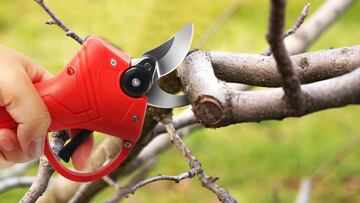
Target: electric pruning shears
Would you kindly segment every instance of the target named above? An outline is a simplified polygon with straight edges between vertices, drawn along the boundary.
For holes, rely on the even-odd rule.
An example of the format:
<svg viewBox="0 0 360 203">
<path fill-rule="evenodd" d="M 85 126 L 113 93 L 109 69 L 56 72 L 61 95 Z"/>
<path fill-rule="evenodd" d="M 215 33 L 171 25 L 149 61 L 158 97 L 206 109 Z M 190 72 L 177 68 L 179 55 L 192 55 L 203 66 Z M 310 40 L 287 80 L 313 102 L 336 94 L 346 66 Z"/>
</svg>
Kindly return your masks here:
<svg viewBox="0 0 360 203">
<path fill-rule="evenodd" d="M 161 45 L 145 53 L 139 58 L 133 59 L 125 52 L 117 48 L 99 36 L 89 36 L 80 49 L 60 73 L 50 80 L 33 84 L 46 105 L 51 116 L 51 124 L 48 131 L 56 131 L 66 129 L 85 129 L 76 135 L 62 148 L 58 154 L 53 154 L 47 135 L 45 141 L 45 149 L 44 153 L 55 170 L 63 176 L 74 181 L 81 182 L 95 181 L 106 175 L 122 163 L 137 143 L 141 133 L 147 106 L 162 108 L 173 108 L 190 104 L 185 96 L 173 95 L 162 90 L 158 85 L 157 80 L 175 70 L 178 65 L 184 60 L 190 48 L 193 34 L 193 24 L 187 24 L 177 34 Z M 82 172 L 69 169 L 60 163 L 60 159 L 68 162 L 72 154 L 83 141 L 92 131 L 96 131 L 120 138 L 123 144 L 121 152 L 107 165 L 94 172 Z M 0 128 L 16 129 L 18 125 L 10 116 L 4 108 L 0 106 Z"/>
</svg>

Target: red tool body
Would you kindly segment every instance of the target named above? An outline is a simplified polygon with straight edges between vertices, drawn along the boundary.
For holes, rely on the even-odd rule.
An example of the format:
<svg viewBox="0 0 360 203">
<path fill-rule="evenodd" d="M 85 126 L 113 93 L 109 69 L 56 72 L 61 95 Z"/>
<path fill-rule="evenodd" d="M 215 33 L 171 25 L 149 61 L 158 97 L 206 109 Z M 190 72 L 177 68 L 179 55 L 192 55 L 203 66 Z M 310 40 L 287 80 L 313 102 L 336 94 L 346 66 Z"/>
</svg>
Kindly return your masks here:
<svg viewBox="0 0 360 203">
<path fill-rule="evenodd" d="M 55 156 L 46 135 L 44 153 L 55 170 L 65 177 L 74 181 L 83 182 L 94 181 L 101 178 L 109 173 L 125 160 L 139 139 L 143 124 L 147 105 L 159 108 L 173 108 L 189 104 L 185 95 L 172 95 L 162 90 L 157 83 L 158 79 L 174 70 L 183 60 L 187 54 L 191 44 L 193 33 L 193 24 L 187 24 L 177 34 L 161 45 L 143 54 L 141 58 L 131 60 L 128 54 L 118 49 L 100 37 L 94 36 L 87 38 L 81 48 L 60 73 L 50 80 L 33 84 L 47 107 L 51 117 L 51 124 L 48 132 L 69 129 L 81 129 L 81 131 L 69 140 L 63 148 Z M 120 138 L 123 142 L 122 151 L 109 163 L 95 172 L 81 172 L 68 169 L 60 163 L 59 159 L 68 162 L 73 153 L 86 139 L 92 131 L 96 131 Z M 4 107 L 0 107 L 0 128 L 17 129 L 18 124 L 13 120 Z"/>
<path fill-rule="evenodd" d="M 119 83 L 122 75 L 131 65 L 130 56 L 124 52 L 119 50 L 106 41 L 99 37 L 90 37 L 83 45 L 81 49 L 67 65 L 65 69 L 59 74 L 50 80 L 35 84 L 36 89 L 47 107 L 50 113 L 52 121 L 50 126 L 49 131 L 53 131 L 65 129 L 89 129 L 121 138 L 125 143 L 130 144 L 123 148 L 121 153 L 109 164 L 95 173 L 79 173 L 68 169 L 62 166 L 51 150 L 48 140 L 46 138 L 45 154 L 55 169 L 62 175 L 72 180 L 83 182 L 95 180 L 100 178 L 107 174 L 122 162 L 140 137 L 145 113 L 147 105 L 147 97 L 143 96 L 137 98 L 131 97 L 124 93 Z M 17 124 L 10 116 L 4 108 L 0 108 L 0 128 L 4 128 L 17 129 Z"/>
</svg>

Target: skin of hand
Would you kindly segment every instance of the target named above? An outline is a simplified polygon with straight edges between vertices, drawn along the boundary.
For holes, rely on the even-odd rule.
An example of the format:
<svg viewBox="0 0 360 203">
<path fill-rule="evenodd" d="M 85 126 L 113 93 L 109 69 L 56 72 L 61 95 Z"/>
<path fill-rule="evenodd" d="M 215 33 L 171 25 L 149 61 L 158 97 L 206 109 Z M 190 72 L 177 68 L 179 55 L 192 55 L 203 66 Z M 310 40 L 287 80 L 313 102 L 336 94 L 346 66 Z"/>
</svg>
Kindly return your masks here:
<svg viewBox="0 0 360 203">
<path fill-rule="evenodd" d="M 0 106 L 4 108 L 18 124 L 17 130 L 7 129 L 0 129 L 0 169 L 8 167 L 16 163 L 24 162 L 38 158 L 43 154 L 44 148 L 44 142 L 51 120 L 48 110 L 38 94 L 33 84 L 39 82 L 49 79 L 53 77 L 48 71 L 31 59 L 15 51 L 0 45 Z M 88 154 L 92 148 L 92 144 L 87 144 L 78 149 L 72 158 L 72 161 L 78 163 L 76 168 L 84 168 L 87 160 L 83 154 Z M 87 142 L 91 143 L 92 141 Z"/>
</svg>

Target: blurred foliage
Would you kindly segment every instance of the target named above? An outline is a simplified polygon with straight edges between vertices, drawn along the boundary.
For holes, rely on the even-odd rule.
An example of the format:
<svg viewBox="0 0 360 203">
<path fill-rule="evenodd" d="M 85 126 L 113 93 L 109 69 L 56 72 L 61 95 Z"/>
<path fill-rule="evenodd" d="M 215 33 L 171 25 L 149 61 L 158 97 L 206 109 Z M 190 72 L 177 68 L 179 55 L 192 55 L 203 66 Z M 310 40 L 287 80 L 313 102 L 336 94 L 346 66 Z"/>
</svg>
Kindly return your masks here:
<svg viewBox="0 0 360 203">
<path fill-rule="evenodd" d="M 220 177 L 219 184 L 227 188 L 241 202 L 272 202 L 272 186 L 278 185 L 281 202 L 292 202 L 298 189 L 300 179 L 305 176 L 309 176 L 323 163 L 331 158 L 348 143 L 360 134 L 360 110 L 357 105 L 344 108 L 330 110 L 309 115 L 302 118 L 291 118 L 280 121 L 267 121 L 259 123 L 247 123 L 214 130 L 207 129 L 194 132 L 185 142 L 200 160 L 209 174 Z M 202 0 L 135 0 L 131 1 L 119 0 L 79 0 L 75 1 L 65 0 L 60 1 L 48 0 L 48 3 L 62 20 L 82 36 L 94 34 L 104 36 L 135 57 L 165 40 L 187 22 L 194 22 L 196 28 L 194 42 L 198 39 L 217 17 L 231 4 L 233 0 L 210 1 Z M 14 0 L 0 0 L 0 43 L 18 50 L 30 56 L 54 73 L 58 72 L 72 56 L 79 46 L 76 42 L 66 37 L 63 32 L 54 26 L 46 26 L 42 23 L 49 18 L 34 1 Z M 244 0 L 239 9 L 215 34 L 203 48 L 207 50 L 219 50 L 252 53 L 259 53 L 267 47 L 264 36 L 267 30 L 268 0 Z M 315 188 L 311 202 L 360 202 L 360 150 L 357 149 L 339 165 Z M 208 191 L 202 188 L 197 180 L 188 180 L 178 184 L 161 182 L 150 185 L 136 192 L 127 202 L 217 202 L 216 197 Z M 360 4 L 358 0 L 353 7 L 312 46 L 310 50 L 325 49 L 359 44 L 360 39 Z M 160 157 L 157 168 L 151 174 L 178 174 L 188 169 L 184 160 L 175 149 L 171 149 Z M 289 0 L 287 19 L 288 28 L 292 25 L 305 3 L 312 2 L 312 13 L 324 2 L 320 0 Z M 17 202 L 27 189 L 15 189 L 0 195 L 0 202 Z M 102 201 L 110 197 L 114 191 L 110 188 L 100 194 L 94 202 Z M 33 175 L 36 169 L 31 169 Z"/>
</svg>

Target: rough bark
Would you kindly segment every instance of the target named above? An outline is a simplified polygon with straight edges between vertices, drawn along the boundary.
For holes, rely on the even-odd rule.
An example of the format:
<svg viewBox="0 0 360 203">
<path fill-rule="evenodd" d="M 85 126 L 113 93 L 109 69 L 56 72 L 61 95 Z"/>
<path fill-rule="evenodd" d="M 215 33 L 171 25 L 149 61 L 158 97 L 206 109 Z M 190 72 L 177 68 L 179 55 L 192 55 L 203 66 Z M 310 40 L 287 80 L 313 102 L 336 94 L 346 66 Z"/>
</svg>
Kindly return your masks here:
<svg viewBox="0 0 360 203">
<path fill-rule="evenodd" d="M 275 60 L 271 57 L 264 56 L 253 54 L 247 54 L 223 52 L 210 52 L 211 60 L 216 77 L 224 81 L 229 82 L 246 84 L 255 86 L 270 87 L 279 87 L 283 84 L 279 73 L 277 72 Z M 291 57 L 296 71 L 300 77 L 301 83 L 306 84 L 331 78 L 351 72 L 360 66 L 360 46 L 354 46 L 335 49 L 323 50 L 296 55 Z"/>
<path fill-rule="evenodd" d="M 203 52 L 197 51 L 192 53 L 187 57 L 179 70 L 179 74 L 181 78 L 186 94 L 192 103 L 193 110 L 195 115 L 202 124 L 208 127 L 220 127 L 235 123 L 261 121 L 271 119 L 282 119 L 287 117 L 300 116 L 325 109 L 345 106 L 351 104 L 358 104 L 360 101 L 360 68 L 354 71 L 342 76 L 302 86 L 302 89 L 306 96 L 306 111 L 299 113 L 292 111 L 282 99 L 284 95 L 282 90 L 278 88 L 276 89 L 256 91 L 233 91 L 223 82 L 218 80 L 215 76 L 210 59 L 210 54 Z"/>
</svg>

